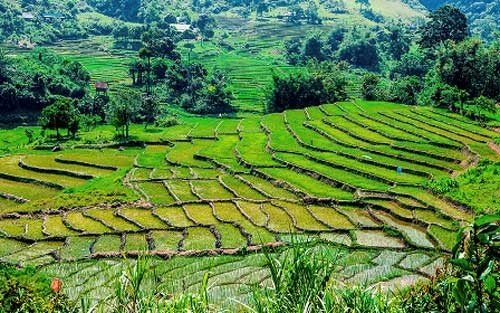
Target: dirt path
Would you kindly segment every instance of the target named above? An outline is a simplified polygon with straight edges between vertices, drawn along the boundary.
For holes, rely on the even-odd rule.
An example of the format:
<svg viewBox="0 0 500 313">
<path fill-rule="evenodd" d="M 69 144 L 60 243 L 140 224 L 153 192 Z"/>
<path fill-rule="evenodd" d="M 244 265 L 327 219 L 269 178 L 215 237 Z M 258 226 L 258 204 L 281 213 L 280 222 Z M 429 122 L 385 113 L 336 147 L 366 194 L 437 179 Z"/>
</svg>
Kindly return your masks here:
<svg viewBox="0 0 500 313">
<path fill-rule="evenodd" d="M 500 147 L 499 145 L 492 142 L 488 142 L 488 146 L 498 154 L 500 154 Z"/>
</svg>

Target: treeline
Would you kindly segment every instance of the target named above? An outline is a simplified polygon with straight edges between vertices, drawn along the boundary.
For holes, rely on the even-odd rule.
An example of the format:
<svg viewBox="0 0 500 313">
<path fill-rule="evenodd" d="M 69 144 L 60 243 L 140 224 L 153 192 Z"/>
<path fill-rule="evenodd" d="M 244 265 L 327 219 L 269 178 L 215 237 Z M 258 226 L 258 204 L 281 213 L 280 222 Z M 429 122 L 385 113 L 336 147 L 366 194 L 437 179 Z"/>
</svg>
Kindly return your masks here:
<svg viewBox="0 0 500 313">
<path fill-rule="evenodd" d="M 0 41 L 9 41 L 17 44 L 19 42 L 29 46 L 33 43 L 51 43 L 61 39 L 75 39 L 87 37 L 87 30 L 82 27 L 76 18 L 77 14 L 85 10 L 85 7 L 81 8 L 76 1 L 47 0 L 42 2 L 34 0 L 13 1 L 11 0 L 0 0 Z M 23 13 L 28 14 L 23 17 Z"/>
<path fill-rule="evenodd" d="M 419 29 L 418 36 L 412 40 L 410 49 L 401 56 L 401 60 L 394 62 L 387 70 L 386 75 L 375 76 L 371 74 L 365 75 L 363 79 L 363 94 L 365 99 L 372 100 L 388 100 L 413 105 L 429 105 L 446 108 L 452 111 L 483 121 L 487 118 L 488 114 L 496 112 L 496 104 L 500 99 L 500 42 L 496 41 L 486 44 L 477 39 L 469 36 L 466 17 L 462 12 L 452 6 L 445 6 L 429 14 L 429 21 Z"/>
<path fill-rule="evenodd" d="M 182 59 L 181 55 L 177 50 L 177 46 L 183 35 L 169 27 L 163 28 L 156 24 L 141 35 L 142 46 L 138 52 L 138 56 L 129 66 L 129 73 L 135 86 L 145 87 L 146 93 L 157 101 L 181 107 L 189 112 L 201 114 L 217 114 L 234 112 L 235 108 L 231 104 L 233 97 L 232 92 L 229 87 L 229 79 L 225 73 L 216 68 L 209 70 L 203 64 L 190 62 Z M 215 20 L 206 15 L 201 15 L 194 23 L 205 36 L 213 36 L 213 30 L 215 26 Z M 186 43 L 185 48 L 192 50 L 195 46 L 191 43 Z"/>
<path fill-rule="evenodd" d="M 55 98 L 62 96 L 80 100 L 88 99 L 88 86 L 90 82 L 90 76 L 87 70 L 78 62 L 68 60 L 61 57 L 46 49 L 34 49 L 30 54 L 16 57 L 7 57 L 4 52 L 0 51 L 0 111 L 5 113 L 12 112 L 38 111 L 53 102 Z"/>
<path fill-rule="evenodd" d="M 466 16 L 459 10 L 450 6 L 445 6 L 429 14 L 427 23 L 414 30 L 403 24 L 389 24 L 384 28 L 335 28 L 326 36 L 314 35 L 304 41 L 297 39 L 288 40 L 284 44 L 286 60 L 291 64 L 298 65 L 326 62 L 339 64 L 340 68 L 348 68 L 362 76 L 361 87 L 363 97 L 367 100 L 377 100 L 392 101 L 412 105 L 429 105 L 446 108 L 451 111 L 484 121 L 490 113 L 496 112 L 496 104 L 500 99 L 500 44 L 499 40 L 486 43 L 470 36 Z M 267 108 L 272 111 L 286 109 L 287 107 L 278 108 L 272 97 Z M 275 79 L 275 88 L 282 88 L 282 82 Z M 342 76 L 348 75 L 346 71 L 335 74 Z M 304 102 L 304 106 L 316 104 L 314 102 Z M 311 82 L 304 82 L 305 86 Z"/>
<path fill-rule="evenodd" d="M 427 8 L 434 10 L 446 4 L 455 6 L 464 12 L 468 18 L 469 22 L 469 26 L 472 34 L 486 40 L 492 40 L 498 38 L 498 34 L 500 31 L 500 2 L 496 0 L 420 0 Z"/>
</svg>

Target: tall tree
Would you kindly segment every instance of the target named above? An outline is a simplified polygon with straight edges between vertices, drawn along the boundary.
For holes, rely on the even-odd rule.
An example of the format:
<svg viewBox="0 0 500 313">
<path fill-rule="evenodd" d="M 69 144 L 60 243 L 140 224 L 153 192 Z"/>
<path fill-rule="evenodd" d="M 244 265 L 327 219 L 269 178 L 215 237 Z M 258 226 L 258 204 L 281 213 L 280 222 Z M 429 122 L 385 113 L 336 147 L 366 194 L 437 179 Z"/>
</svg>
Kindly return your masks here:
<svg viewBox="0 0 500 313">
<path fill-rule="evenodd" d="M 141 107 L 141 96 L 137 93 L 128 90 L 124 90 L 119 93 L 113 97 L 106 107 L 106 120 L 111 124 L 115 126 L 117 130 L 120 130 L 122 138 L 129 139 L 129 127 L 136 117 L 140 111 Z"/>
<path fill-rule="evenodd" d="M 43 109 L 39 118 L 39 123 L 43 130 L 48 129 L 55 130 L 58 138 L 60 138 L 60 129 L 68 129 L 68 135 L 76 135 L 79 127 L 79 113 L 73 104 L 71 99 L 62 97 L 60 97 L 52 104 Z"/>
<path fill-rule="evenodd" d="M 308 39 L 305 44 L 304 50 L 304 54 L 303 52 L 305 58 L 310 58 L 314 59 L 318 61 L 322 61 L 326 58 L 325 57 L 323 53 L 323 43 L 319 35 L 314 35 Z"/>
<path fill-rule="evenodd" d="M 463 40 L 468 36 L 467 21 L 465 14 L 455 7 L 448 5 L 446 5 L 429 14 L 429 21 L 419 29 L 420 38 L 419 45 L 425 48 L 432 48 L 448 40 L 458 42 Z"/>
<path fill-rule="evenodd" d="M 500 101 L 500 62 L 499 49 L 494 46 L 487 48 L 477 39 L 471 39 L 458 43 L 451 43 L 439 51 L 436 66 L 436 71 L 442 81 L 450 85 L 466 91 L 473 97 L 486 96 Z"/>
</svg>

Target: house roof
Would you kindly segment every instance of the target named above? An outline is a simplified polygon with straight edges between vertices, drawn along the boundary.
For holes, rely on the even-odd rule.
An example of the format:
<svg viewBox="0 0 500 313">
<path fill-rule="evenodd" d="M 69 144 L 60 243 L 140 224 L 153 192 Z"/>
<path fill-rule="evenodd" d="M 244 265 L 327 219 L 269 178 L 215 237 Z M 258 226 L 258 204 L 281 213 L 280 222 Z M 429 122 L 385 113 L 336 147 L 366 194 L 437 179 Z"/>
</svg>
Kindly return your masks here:
<svg viewBox="0 0 500 313">
<path fill-rule="evenodd" d="M 61 14 L 57 13 L 47 13 L 42 15 L 43 18 L 63 18 L 65 17 Z"/>
<path fill-rule="evenodd" d="M 96 82 L 95 84 L 95 88 L 99 90 L 107 90 L 108 88 L 108 83 L 106 82 Z"/>
<path fill-rule="evenodd" d="M 35 18 L 33 14 L 34 13 L 28 12 L 23 12 L 21 16 L 21 18 L 26 19 L 33 19 Z"/>
<path fill-rule="evenodd" d="M 183 32 L 188 31 L 191 27 L 191 25 L 187 24 L 170 24 L 170 26 L 174 28 L 179 32 Z"/>
</svg>

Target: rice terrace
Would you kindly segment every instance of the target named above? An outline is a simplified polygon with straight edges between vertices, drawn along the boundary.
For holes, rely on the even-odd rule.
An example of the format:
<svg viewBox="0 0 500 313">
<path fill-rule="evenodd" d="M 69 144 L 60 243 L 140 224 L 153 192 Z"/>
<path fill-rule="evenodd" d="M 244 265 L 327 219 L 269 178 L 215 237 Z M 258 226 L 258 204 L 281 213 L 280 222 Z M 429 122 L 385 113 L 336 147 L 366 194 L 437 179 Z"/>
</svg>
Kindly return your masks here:
<svg viewBox="0 0 500 313">
<path fill-rule="evenodd" d="M 0 312 L 496 312 L 500 306 L 500 112 L 500 59 L 497 24 L 489 34 L 474 10 L 459 1 L 374 1 L 249 1 L 118 1 L 104 0 L 68 1 L 50 0 L 50 10 L 44 4 L 0 1 L 0 113 Z M 451 31 L 435 34 L 435 23 L 450 23 Z M 497 17 L 493 8 L 485 16 Z"/>
</svg>

